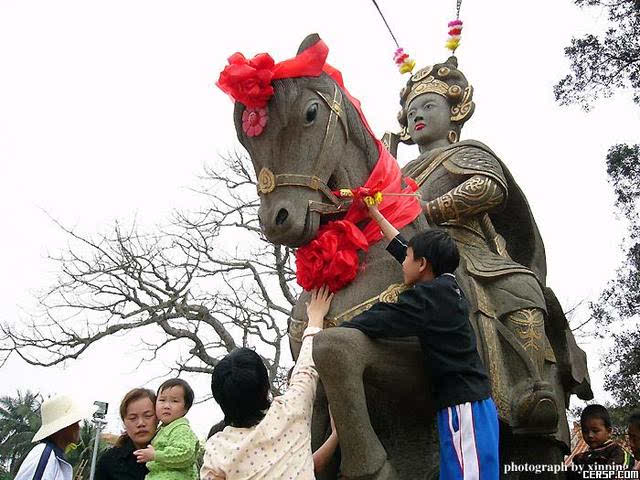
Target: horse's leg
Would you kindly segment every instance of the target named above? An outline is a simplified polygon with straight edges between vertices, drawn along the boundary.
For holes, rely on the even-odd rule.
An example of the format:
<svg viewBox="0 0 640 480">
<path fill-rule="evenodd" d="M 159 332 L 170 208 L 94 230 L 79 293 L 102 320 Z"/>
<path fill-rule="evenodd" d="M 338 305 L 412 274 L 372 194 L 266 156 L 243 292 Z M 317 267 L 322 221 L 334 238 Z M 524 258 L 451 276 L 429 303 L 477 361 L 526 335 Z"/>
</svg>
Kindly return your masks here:
<svg viewBox="0 0 640 480">
<path fill-rule="evenodd" d="M 318 382 L 316 397 L 314 404 L 311 429 L 312 445 L 312 449 L 314 452 L 323 445 L 331 433 L 330 419 L 327 399 L 322 382 Z M 339 461 L 340 457 L 337 451 L 324 470 L 316 473 L 316 480 L 336 480 L 338 475 Z"/>
<path fill-rule="evenodd" d="M 376 345 L 362 333 L 354 329 L 334 328 L 322 332 L 315 336 L 314 343 L 313 357 L 323 383 L 333 414 L 340 441 L 342 458 L 341 471 L 344 478 L 367 478 L 367 480 L 385 480 L 398 478 L 387 460 L 386 451 L 380 442 L 370 422 L 363 382 L 363 371 L 376 357 Z"/>
</svg>

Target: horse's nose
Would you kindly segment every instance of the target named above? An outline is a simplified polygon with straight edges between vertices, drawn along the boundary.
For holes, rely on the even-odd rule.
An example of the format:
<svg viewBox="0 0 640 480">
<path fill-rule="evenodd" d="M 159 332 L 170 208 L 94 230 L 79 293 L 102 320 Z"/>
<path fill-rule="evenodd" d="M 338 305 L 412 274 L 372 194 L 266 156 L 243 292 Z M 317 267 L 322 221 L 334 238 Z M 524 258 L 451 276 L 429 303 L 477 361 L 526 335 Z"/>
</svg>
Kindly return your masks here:
<svg viewBox="0 0 640 480">
<path fill-rule="evenodd" d="M 278 225 L 282 225 L 287 219 L 289 215 L 289 213 L 286 208 L 281 208 L 278 212 L 276 216 L 276 224 Z"/>
</svg>

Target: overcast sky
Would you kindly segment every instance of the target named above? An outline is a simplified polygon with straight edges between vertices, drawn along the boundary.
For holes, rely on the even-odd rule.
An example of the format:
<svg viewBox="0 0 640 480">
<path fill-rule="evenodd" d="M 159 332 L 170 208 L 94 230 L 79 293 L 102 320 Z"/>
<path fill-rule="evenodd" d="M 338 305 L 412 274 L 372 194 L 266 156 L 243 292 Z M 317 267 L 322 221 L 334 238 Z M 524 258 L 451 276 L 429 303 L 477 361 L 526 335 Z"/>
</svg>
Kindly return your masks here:
<svg viewBox="0 0 640 480">
<path fill-rule="evenodd" d="M 219 154 L 239 147 L 233 130 L 231 101 L 213 85 L 228 56 L 239 50 L 249 57 L 266 50 L 278 61 L 293 56 L 302 38 L 317 31 L 330 48 L 328 61 L 343 72 L 346 86 L 360 101 L 372 127 L 379 137 L 387 130 L 397 130 L 398 90 L 405 84 L 391 59 L 395 47 L 370 0 L 309 2 L 277 1 L 216 2 L 212 1 L 116 0 L 0 0 L 0 207 L 2 215 L 0 242 L 0 322 L 22 322 L 33 303 L 33 293 L 52 284 L 56 268 L 45 256 L 64 250 L 67 240 L 44 212 L 86 234 L 108 231 L 115 221 L 130 222 L 134 219 L 145 229 L 164 222 L 174 209 L 202 208 L 203 199 L 189 192 L 204 165 L 215 165 Z M 547 248 L 549 283 L 565 307 L 596 297 L 621 260 L 619 244 L 624 229 L 612 215 L 613 197 L 605 176 L 605 158 L 608 147 L 617 142 L 638 142 L 639 114 L 626 93 L 600 103 L 589 115 L 577 107 L 561 108 L 554 102 L 552 86 L 568 72 L 563 50 L 572 36 L 604 28 L 607 18 L 601 10 L 579 10 L 569 0 L 544 0 L 529 2 L 467 0 L 462 4 L 463 36 L 458 55 L 460 66 L 475 88 L 476 112 L 461 136 L 484 141 L 504 160 L 529 198 Z M 48 370 L 30 367 L 15 359 L 0 370 L 0 394 L 14 394 L 17 388 L 51 393 L 67 392 L 112 403 L 109 430 L 118 431 L 117 406 L 126 390 L 144 384 L 154 388 L 161 382 L 155 377 L 166 369 L 160 362 L 138 366 L 137 342 L 103 342 L 76 361 Z M 422 65 L 446 60 L 446 24 L 454 16 L 455 0 L 408 2 L 378 0 L 402 46 Z M 196 407 L 189 415 L 200 436 L 221 417 L 211 401 Z M 594 387 L 600 399 L 605 399 L 598 365 L 600 344 L 587 344 Z M 209 377 L 192 379 L 198 397 L 209 394 Z M 402 163 L 417 155 L 417 150 L 406 147 L 399 154 Z"/>
</svg>

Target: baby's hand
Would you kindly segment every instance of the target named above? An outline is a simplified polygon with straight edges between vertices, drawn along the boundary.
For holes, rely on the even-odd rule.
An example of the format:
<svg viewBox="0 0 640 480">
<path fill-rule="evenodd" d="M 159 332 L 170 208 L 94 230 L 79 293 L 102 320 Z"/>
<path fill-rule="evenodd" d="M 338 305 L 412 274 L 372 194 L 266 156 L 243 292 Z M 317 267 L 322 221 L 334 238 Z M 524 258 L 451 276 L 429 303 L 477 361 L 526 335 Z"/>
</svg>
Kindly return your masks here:
<svg viewBox="0 0 640 480">
<path fill-rule="evenodd" d="M 155 450 L 152 445 L 148 445 L 147 448 L 134 451 L 133 453 L 137 458 L 137 463 L 146 463 L 154 460 L 155 456 Z"/>
</svg>

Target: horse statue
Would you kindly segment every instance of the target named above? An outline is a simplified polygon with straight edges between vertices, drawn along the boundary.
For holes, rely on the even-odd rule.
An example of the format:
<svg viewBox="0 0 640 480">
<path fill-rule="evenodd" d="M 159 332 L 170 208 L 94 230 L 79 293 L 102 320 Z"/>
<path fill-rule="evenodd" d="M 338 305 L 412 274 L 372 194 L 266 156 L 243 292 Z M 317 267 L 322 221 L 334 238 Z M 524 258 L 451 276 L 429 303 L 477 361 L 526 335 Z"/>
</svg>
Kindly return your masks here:
<svg viewBox="0 0 640 480">
<path fill-rule="evenodd" d="M 491 217 L 476 205 L 470 210 L 483 213 L 480 223 L 463 227 L 503 249 L 499 261 L 485 254 L 475 267 L 483 271 L 492 265 L 500 271 L 486 282 L 483 276 L 471 275 L 476 245 L 459 235 L 453 235 L 460 247 L 463 264 L 456 275 L 471 304 L 471 321 L 478 337 L 478 348 L 489 373 L 499 409 L 501 425 L 501 463 L 560 463 L 570 443 L 565 412 L 572 392 L 589 398 L 590 390 L 584 353 L 577 347 L 553 292 L 544 286 L 542 241 L 508 244 L 500 234 L 503 223 L 490 224 Z M 262 232 L 271 242 L 297 248 L 309 244 L 322 226 L 343 216 L 348 204 L 334 192 L 363 186 L 375 166 L 381 148 L 339 78 L 327 68 L 305 75 L 305 56 L 322 41 L 316 34 L 308 36 L 298 49 L 297 75 L 286 76 L 291 65 L 276 68 L 277 73 L 262 77 L 266 108 L 252 108 L 251 101 L 236 101 L 234 117 L 238 138 L 249 154 L 258 177 L 259 215 Z M 318 479 L 413 479 L 438 478 L 438 446 L 434 409 L 419 344 L 416 338 L 372 340 L 354 329 L 328 328 L 314 338 L 314 359 L 321 377 L 312 424 L 312 441 L 314 450 L 325 440 L 329 423 L 327 401 L 331 406 L 340 440 L 340 457 Z M 379 242 L 358 253 L 363 266 L 354 281 L 336 293 L 325 326 L 333 328 L 379 301 L 394 301 L 402 288 L 402 269 Z M 460 178 L 468 176 L 455 157 L 459 153 L 439 144 L 423 149 L 419 135 L 415 135 L 422 155 L 405 167 L 404 174 L 415 179 L 426 202 L 426 212 L 400 230 L 406 238 L 435 225 L 447 229 L 460 227 L 447 225 L 445 209 L 435 209 L 433 173 L 441 165 L 455 170 Z M 543 292 L 534 296 L 541 313 L 528 319 L 514 318 L 513 327 L 495 315 L 503 311 L 502 304 L 489 307 L 496 285 L 515 272 L 528 277 L 516 281 Z M 463 117 L 467 119 L 471 95 L 453 64 L 437 67 L 441 72 L 440 97 L 450 90 L 460 114 L 449 140 L 464 153 L 493 155 L 478 142 L 457 142 Z M 290 348 L 296 358 L 307 319 L 305 305 L 310 293 L 304 291 L 293 308 L 289 325 Z M 403 92 L 406 107 L 420 97 L 413 85 L 433 78 L 423 70 Z M 528 332 L 534 348 L 543 348 L 543 359 L 533 358 L 517 334 L 518 329 Z M 533 265 L 519 265 L 518 260 L 531 263 L 526 252 L 512 251 L 513 246 L 526 249 L 536 245 L 535 259 L 538 270 L 527 274 Z M 511 174 L 500 173 L 495 165 L 492 177 L 498 188 L 513 185 Z M 522 208 L 527 201 L 518 189 L 515 208 Z M 507 224 L 508 229 L 517 239 L 517 226 Z M 458 82 L 445 83 L 452 71 Z M 243 92 L 257 87 L 253 79 Z M 255 65 L 269 62 L 256 56 Z M 527 478 L 515 472 L 508 478 Z M 537 232 L 531 216 L 528 226 Z M 492 199 L 491 208 L 503 202 Z M 471 177 L 484 175 L 476 169 Z M 469 171 L 476 168 L 467 161 Z"/>
</svg>

